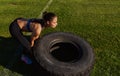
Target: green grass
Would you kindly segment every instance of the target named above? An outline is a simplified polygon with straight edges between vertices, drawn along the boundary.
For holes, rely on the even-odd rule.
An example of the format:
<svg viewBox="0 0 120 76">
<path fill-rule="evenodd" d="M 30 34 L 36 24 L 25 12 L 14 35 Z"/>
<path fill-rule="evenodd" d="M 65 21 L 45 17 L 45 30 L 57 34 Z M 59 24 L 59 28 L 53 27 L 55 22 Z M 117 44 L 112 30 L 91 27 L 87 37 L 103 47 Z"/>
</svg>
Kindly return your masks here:
<svg viewBox="0 0 120 76">
<path fill-rule="evenodd" d="M 118 0 L 53 0 L 53 2 L 47 11 L 51 11 L 56 13 L 58 16 L 58 27 L 55 29 L 45 29 L 42 34 L 44 34 L 50 32 L 56 31 L 71 32 L 83 38 L 90 43 L 94 50 L 95 54 L 95 59 L 96 57 L 94 69 L 92 71 L 91 76 L 119 76 L 120 74 L 120 49 L 120 1 Z M 48 0 L 14 0 L 16 1 L 8 0 L 0 0 L 0 65 L 1 63 L 0 69 L 0 73 L 5 76 L 9 76 L 10 75 L 15 76 L 19 76 L 24 74 L 24 73 L 29 74 L 28 70 L 31 71 L 28 66 L 25 66 L 25 65 L 21 63 L 17 63 L 15 68 L 17 71 L 11 72 L 13 71 L 8 69 L 6 70 L 8 71 L 3 71 L 7 69 L 4 66 L 5 65 L 10 61 L 10 58 L 13 54 L 14 53 L 17 46 L 15 40 L 14 40 L 10 38 L 11 37 L 8 30 L 9 24 L 12 20 L 18 17 L 22 17 L 31 18 L 35 17 L 37 18 Z M 23 71 L 22 70 L 22 68 L 26 68 L 28 71 L 26 73 L 26 70 Z M 17 70 L 18 71 L 22 72 L 23 73 L 18 73 Z M 20 68 L 20 70 L 17 69 Z"/>
</svg>

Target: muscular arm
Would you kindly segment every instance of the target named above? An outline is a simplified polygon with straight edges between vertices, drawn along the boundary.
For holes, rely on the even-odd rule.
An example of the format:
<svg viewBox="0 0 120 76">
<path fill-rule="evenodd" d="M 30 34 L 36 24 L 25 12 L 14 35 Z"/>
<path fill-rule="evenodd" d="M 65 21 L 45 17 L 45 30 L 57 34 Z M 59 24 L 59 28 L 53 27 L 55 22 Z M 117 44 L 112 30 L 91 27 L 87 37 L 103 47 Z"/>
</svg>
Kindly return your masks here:
<svg viewBox="0 0 120 76">
<path fill-rule="evenodd" d="M 40 24 L 35 24 L 34 29 L 33 27 L 33 31 L 31 37 L 31 47 L 33 47 L 34 43 L 35 40 L 38 39 L 41 32 L 41 28 Z"/>
</svg>

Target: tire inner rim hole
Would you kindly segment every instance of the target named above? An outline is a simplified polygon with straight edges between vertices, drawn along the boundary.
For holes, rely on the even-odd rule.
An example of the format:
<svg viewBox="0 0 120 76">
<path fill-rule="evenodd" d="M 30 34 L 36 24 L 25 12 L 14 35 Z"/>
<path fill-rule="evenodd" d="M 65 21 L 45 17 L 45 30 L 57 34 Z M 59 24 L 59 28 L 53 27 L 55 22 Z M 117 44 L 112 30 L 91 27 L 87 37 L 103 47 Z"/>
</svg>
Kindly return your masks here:
<svg viewBox="0 0 120 76">
<path fill-rule="evenodd" d="M 63 42 L 59 42 L 61 43 L 57 43 L 52 46 L 50 50 L 51 55 L 56 59 L 63 62 L 74 62 L 78 61 L 81 57 L 82 56 L 82 52 L 81 48 L 78 48 L 77 45 L 72 44 L 74 43 Z"/>
</svg>

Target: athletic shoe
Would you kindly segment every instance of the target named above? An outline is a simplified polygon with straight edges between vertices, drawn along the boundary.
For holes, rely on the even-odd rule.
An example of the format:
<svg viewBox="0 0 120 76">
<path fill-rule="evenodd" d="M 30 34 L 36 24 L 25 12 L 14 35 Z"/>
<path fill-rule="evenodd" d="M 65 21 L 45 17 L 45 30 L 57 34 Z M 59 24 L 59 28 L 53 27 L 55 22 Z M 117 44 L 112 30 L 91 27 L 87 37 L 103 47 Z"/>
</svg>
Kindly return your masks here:
<svg viewBox="0 0 120 76">
<path fill-rule="evenodd" d="M 22 53 L 21 60 L 27 64 L 32 64 L 32 60 L 27 56 L 23 54 Z"/>
</svg>

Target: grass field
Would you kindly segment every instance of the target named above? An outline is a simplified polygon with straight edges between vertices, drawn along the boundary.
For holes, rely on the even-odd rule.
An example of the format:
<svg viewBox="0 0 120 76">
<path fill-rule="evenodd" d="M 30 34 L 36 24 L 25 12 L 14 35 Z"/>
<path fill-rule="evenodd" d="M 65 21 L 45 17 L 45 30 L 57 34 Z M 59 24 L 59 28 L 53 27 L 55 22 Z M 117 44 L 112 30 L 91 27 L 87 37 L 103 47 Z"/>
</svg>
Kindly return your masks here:
<svg viewBox="0 0 120 76">
<path fill-rule="evenodd" d="M 93 48 L 95 53 L 95 59 L 96 57 L 94 69 L 92 71 L 91 76 L 119 76 L 120 74 L 120 0 L 53 0 L 52 4 L 51 4 L 47 10 L 47 11 L 51 11 L 56 13 L 58 16 L 58 27 L 55 29 L 45 29 L 42 33 L 42 35 L 47 33 L 50 32 L 56 31 L 71 32 L 83 38 L 90 43 L 90 44 Z M 14 66 L 14 68 L 12 69 L 5 68 L 5 67 L 11 60 L 11 59 L 17 48 L 18 44 L 14 39 L 12 39 L 9 33 L 9 25 L 11 21 L 18 17 L 33 18 L 37 18 L 40 14 L 42 10 L 45 6 L 48 1 L 48 0 L 0 0 L 0 76 L 29 76 L 32 71 L 29 65 L 26 65 L 21 62 L 17 62 Z"/>
</svg>

